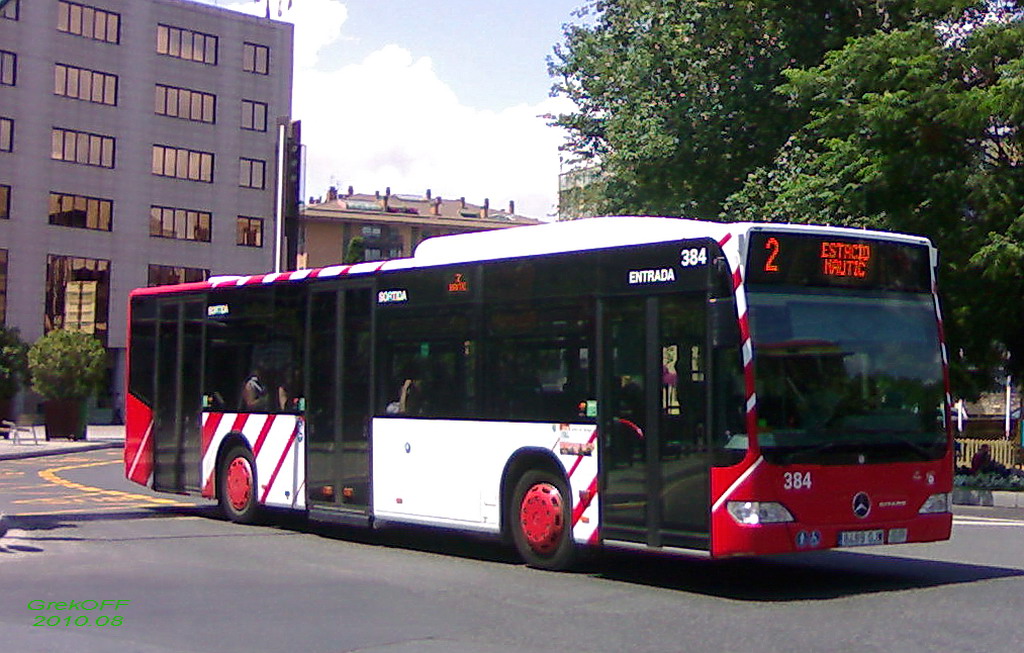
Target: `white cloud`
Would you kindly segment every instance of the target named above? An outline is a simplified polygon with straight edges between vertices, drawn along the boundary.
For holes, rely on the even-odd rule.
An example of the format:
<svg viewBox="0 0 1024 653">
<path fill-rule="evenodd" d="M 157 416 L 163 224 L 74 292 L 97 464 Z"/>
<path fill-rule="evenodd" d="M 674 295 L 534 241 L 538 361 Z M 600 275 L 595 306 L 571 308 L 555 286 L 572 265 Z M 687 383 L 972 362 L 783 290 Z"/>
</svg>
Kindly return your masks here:
<svg viewBox="0 0 1024 653">
<path fill-rule="evenodd" d="M 540 116 L 567 110 L 566 101 L 550 98 L 535 104 L 523 104 L 495 112 L 464 105 L 446 82 L 438 77 L 429 56 L 415 55 L 400 44 L 387 45 L 355 64 L 337 67 L 319 57 L 326 47 L 355 36 L 342 33 L 348 10 L 339 0 L 297 0 L 281 19 L 295 23 L 295 60 L 293 117 L 302 121 L 303 140 L 307 147 L 306 195 L 323 196 L 331 184 L 365 193 L 390 187 L 393 193 L 423 194 L 429 187 L 436 196 L 465 198 L 479 204 L 487 197 L 495 208 L 506 208 L 509 200 L 515 200 L 517 213 L 543 218 L 554 213 L 557 202 L 558 147 L 563 137 Z M 247 2 L 229 7 L 262 16 L 266 6 Z M 272 15 L 276 15 L 277 0 L 271 0 Z"/>
</svg>

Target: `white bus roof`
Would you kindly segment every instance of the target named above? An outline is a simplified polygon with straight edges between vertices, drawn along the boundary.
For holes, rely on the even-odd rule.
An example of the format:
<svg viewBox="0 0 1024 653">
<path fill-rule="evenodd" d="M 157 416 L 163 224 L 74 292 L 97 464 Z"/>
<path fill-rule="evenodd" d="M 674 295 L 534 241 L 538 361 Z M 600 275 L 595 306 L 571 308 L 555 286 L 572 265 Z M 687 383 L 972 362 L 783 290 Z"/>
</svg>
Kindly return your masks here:
<svg viewBox="0 0 1024 653">
<path fill-rule="evenodd" d="M 435 237 L 425 240 L 416 247 L 413 257 L 348 265 L 339 264 L 311 270 L 239 276 L 214 276 L 196 287 L 261 284 L 296 281 L 308 278 L 329 278 L 452 264 L 508 259 L 702 238 L 709 238 L 733 248 L 733 252 L 743 257 L 746 237 L 751 231 L 766 230 L 778 232 L 832 234 L 838 237 L 869 238 L 926 246 L 930 247 L 932 264 L 936 261 L 936 254 L 927 238 L 880 231 L 800 224 L 739 222 L 731 223 L 664 217 L 617 216 L 593 218 Z M 138 295 L 174 291 L 176 285 L 134 290 Z"/>
<path fill-rule="evenodd" d="M 403 259 L 412 267 L 512 258 L 701 238 L 710 238 L 721 243 L 729 236 L 744 236 L 752 230 L 788 231 L 810 233 L 832 233 L 838 236 L 885 239 L 923 245 L 930 244 L 926 238 L 885 232 L 836 227 L 774 223 L 726 223 L 677 218 L 621 216 L 593 218 L 430 238 L 420 243 L 411 259 Z M 395 269 L 391 264 L 383 269 Z"/>
</svg>

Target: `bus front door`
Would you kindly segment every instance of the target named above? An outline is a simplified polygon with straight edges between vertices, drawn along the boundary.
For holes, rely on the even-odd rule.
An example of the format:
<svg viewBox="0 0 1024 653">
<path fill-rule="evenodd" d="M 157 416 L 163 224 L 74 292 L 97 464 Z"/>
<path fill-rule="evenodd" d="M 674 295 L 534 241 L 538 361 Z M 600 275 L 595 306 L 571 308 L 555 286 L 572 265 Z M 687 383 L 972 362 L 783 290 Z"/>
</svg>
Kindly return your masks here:
<svg viewBox="0 0 1024 653">
<path fill-rule="evenodd" d="M 317 291 L 312 294 L 309 308 L 307 366 L 307 499 L 311 516 L 327 520 L 365 524 L 369 513 L 370 490 L 368 429 L 370 410 L 371 353 L 371 288 L 364 287 Z"/>
<path fill-rule="evenodd" d="M 707 439 L 706 303 L 703 292 L 698 295 L 671 295 L 612 299 L 602 302 L 603 326 L 602 394 L 599 402 L 602 437 L 602 539 L 667 547 L 707 550 L 709 545 L 709 457 Z"/>
</svg>

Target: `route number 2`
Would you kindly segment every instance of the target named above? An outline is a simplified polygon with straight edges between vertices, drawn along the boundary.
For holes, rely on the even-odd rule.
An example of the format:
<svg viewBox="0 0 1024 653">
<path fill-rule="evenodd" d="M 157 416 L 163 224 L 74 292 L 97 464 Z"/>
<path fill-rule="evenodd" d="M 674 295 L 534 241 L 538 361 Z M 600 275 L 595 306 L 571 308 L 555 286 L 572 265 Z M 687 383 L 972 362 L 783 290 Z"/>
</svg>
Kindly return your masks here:
<svg viewBox="0 0 1024 653">
<path fill-rule="evenodd" d="M 784 473 L 784 490 L 793 490 L 810 489 L 812 485 L 812 479 L 810 471 L 802 473 L 800 472 L 788 472 Z"/>
</svg>

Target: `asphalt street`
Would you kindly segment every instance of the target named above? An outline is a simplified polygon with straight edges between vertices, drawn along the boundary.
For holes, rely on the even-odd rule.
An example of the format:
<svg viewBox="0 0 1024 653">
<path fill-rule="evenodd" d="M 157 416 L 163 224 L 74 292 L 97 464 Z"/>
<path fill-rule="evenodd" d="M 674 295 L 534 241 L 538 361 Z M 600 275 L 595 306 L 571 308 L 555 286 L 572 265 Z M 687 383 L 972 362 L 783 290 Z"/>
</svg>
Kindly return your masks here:
<svg viewBox="0 0 1024 653">
<path fill-rule="evenodd" d="M 545 573 L 525 567 L 500 543 L 437 531 L 394 529 L 372 532 L 311 525 L 293 516 L 277 514 L 258 526 L 240 526 L 223 521 L 209 503 L 172 495 L 156 495 L 121 479 L 120 451 L 107 450 L 0 463 L 0 509 L 9 513 L 9 531 L 0 541 L 0 651 L 219 651 L 432 652 L 633 651 L 1011 651 L 1024 647 L 1024 517 L 1019 510 L 958 507 L 951 542 L 722 561 L 611 553 L 591 559 L 573 573 Z"/>
</svg>

